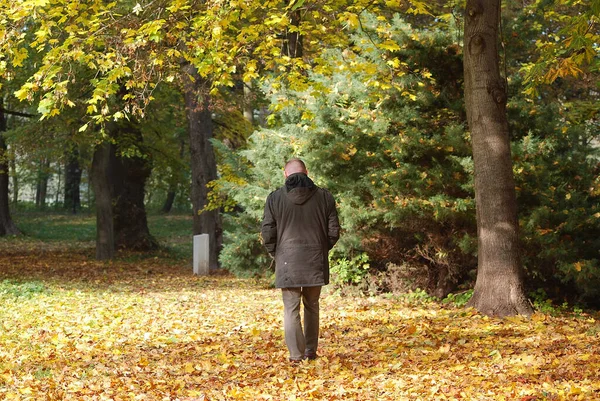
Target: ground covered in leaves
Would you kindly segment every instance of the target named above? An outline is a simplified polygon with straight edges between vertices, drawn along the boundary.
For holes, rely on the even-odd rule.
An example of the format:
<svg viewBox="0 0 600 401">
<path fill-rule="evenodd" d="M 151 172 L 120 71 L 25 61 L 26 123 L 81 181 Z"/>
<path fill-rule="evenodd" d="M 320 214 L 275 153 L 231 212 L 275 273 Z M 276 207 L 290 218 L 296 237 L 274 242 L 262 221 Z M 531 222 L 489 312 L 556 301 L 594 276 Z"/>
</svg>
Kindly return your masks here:
<svg viewBox="0 0 600 401">
<path fill-rule="evenodd" d="M 600 400 L 600 322 L 589 314 L 551 316 L 538 313 L 531 318 L 490 319 L 471 310 L 406 298 L 379 297 L 375 298 L 341 297 L 327 289 L 322 299 L 320 359 L 290 366 L 283 340 L 281 294 L 263 281 L 235 279 L 229 276 L 194 277 L 187 263 L 173 264 L 161 259 L 126 258 L 109 264 L 92 261 L 91 252 L 50 249 L 12 250 L 9 242 L 0 251 L 0 399 L 7 400 L 467 400 Z"/>
</svg>

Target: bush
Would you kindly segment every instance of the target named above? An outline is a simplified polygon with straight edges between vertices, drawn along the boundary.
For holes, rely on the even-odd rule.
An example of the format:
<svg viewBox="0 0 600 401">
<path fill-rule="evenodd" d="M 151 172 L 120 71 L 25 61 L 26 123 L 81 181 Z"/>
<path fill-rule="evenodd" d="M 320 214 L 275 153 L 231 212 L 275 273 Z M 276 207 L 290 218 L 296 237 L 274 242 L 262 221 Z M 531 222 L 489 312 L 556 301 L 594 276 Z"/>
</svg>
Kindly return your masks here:
<svg viewBox="0 0 600 401">
<path fill-rule="evenodd" d="M 237 215 L 226 215 L 224 225 L 226 234 L 224 240 L 223 249 L 220 254 L 219 259 L 220 264 L 226 269 L 240 277 L 259 276 L 267 276 L 272 273 L 273 266 L 272 259 L 265 250 L 260 237 L 260 223 L 245 214 L 241 213 Z"/>
<path fill-rule="evenodd" d="M 331 50 L 322 56 L 329 68 L 314 69 L 308 78 L 311 86 L 303 91 L 267 88 L 273 99 L 275 129 L 262 129 L 251 135 L 247 148 L 237 152 L 223 151 L 221 189 L 236 208 L 240 221 L 227 229 L 224 256 L 233 269 L 264 270 L 266 252 L 259 245 L 256 234 L 267 194 L 282 184 L 281 167 L 290 156 L 303 157 L 316 184 L 329 189 L 336 199 L 343 232 L 330 258 L 337 283 L 350 283 L 370 292 L 424 289 L 430 295 L 441 299 L 473 280 L 477 261 L 476 223 L 470 135 L 465 129 L 463 103 L 461 58 L 446 32 L 414 30 L 396 17 L 390 26 L 367 18 L 362 27 L 366 32 L 356 31 L 355 49 L 343 51 Z M 600 171 L 597 128 L 592 110 L 584 117 L 552 102 L 532 103 L 516 93 L 507 106 L 512 126 L 518 128 L 512 138 L 524 267 L 529 288 L 544 288 L 551 298 L 567 297 L 575 301 L 598 302 L 600 283 Z M 399 49 L 386 55 L 388 61 L 397 57 L 411 74 L 397 74 L 391 83 L 390 66 L 372 46 L 383 31 L 401 45 Z"/>
<path fill-rule="evenodd" d="M 369 258 L 367 254 L 363 252 L 349 259 L 345 257 L 337 258 L 330 258 L 331 282 L 336 285 L 357 284 L 361 282 L 367 275 L 370 267 L 369 263 Z"/>
<path fill-rule="evenodd" d="M 348 54 L 333 49 L 324 56 L 331 66 L 331 74 L 312 73 L 309 78 L 313 86 L 304 92 L 288 91 L 284 88 L 274 92 L 277 129 L 262 129 L 252 134 L 246 149 L 234 153 L 218 143 L 222 177 L 216 185 L 241 214 L 230 218 L 243 220 L 226 228 L 222 264 L 233 270 L 259 271 L 264 258 L 258 253 L 258 240 L 254 234 L 244 234 L 243 229 L 256 234 L 267 194 L 282 184 L 281 166 L 292 156 L 304 158 L 315 183 L 332 191 L 336 199 L 343 230 L 341 239 L 332 252 L 332 273 L 339 282 L 356 284 L 367 276 L 368 266 L 381 272 L 389 263 L 425 266 L 418 273 L 424 275 L 427 291 L 445 296 L 474 265 L 472 253 L 465 255 L 459 245 L 475 233 L 470 148 L 455 101 L 460 100 L 461 92 L 439 94 L 436 78 L 426 74 L 420 78 L 410 74 L 399 78 L 404 89 L 371 85 L 372 80 L 388 80 L 389 66 L 369 45 L 367 33 L 357 31 L 357 42 L 362 44 L 351 57 L 353 65 L 369 68 L 346 68 Z M 404 54 L 394 54 L 407 62 L 407 68 L 426 68 L 428 62 L 436 74 L 451 79 L 433 60 L 456 64 L 461 60 L 451 49 L 452 45 L 443 32 L 423 33 L 423 40 L 432 44 L 426 57 L 412 35 L 410 26 L 395 18 L 391 33 L 397 41 L 406 43 Z M 377 33 L 381 22 L 371 19 L 365 26 Z"/>
<path fill-rule="evenodd" d="M 550 299 L 561 302 L 565 299 L 574 303 L 584 303 L 599 306 L 600 270 L 600 161 L 598 148 L 593 146 L 593 135 L 581 129 L 581 125 L 571 125 L 555 117 L 561 115 L 562 111 L 553 106 L 544 108 L 519 104 L 525 115 L 544 115 L 543 121 L 535 120 L 531 122 L 529 133 L 513 143 L 514 165 L 518 199 L 522 242 L 522 253 L 525 270 L 530 287 L 544 289 Z"/>
<path fill-rule="evenodd" d="M 469 290 L 464 292 L 458 293 L 450 293 L 447 297 L 442 300 L 442 303 L 449 304 L 453 304 L 457 307 L 464 307 L 468 302 L 471 298 L 473 294 L 473 290 Z"/>
</svg>

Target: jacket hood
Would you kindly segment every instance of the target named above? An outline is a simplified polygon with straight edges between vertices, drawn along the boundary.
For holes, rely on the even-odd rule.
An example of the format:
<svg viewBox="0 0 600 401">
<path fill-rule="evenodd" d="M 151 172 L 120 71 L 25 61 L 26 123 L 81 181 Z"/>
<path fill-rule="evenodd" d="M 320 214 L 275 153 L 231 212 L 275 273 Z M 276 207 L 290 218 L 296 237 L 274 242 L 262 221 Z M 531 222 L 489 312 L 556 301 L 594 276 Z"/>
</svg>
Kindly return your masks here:
<svg viewBox="0 0 600 401">
<path fill-rule="evenodd" d="M 305 174 L 301 173 L 296 173 L 288 176 L 285 182 L 285 187 L 287 191 L 286 195 L 290 201 L 296 204 L 303 204 L 317 192 L 317 188 L 313 181 Z"/>
</svg>

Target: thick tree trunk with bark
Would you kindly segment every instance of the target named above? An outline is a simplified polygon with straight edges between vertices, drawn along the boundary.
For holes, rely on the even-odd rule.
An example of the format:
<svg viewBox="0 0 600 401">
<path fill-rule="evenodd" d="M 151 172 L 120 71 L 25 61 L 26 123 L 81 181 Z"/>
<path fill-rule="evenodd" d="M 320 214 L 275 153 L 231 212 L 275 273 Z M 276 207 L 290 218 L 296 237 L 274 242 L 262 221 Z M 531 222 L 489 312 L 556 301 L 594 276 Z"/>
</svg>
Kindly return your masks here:
<svg viewBox="0 0 600 401">
<path fill-rule="evenodd" d="M 96 199 L 97 221 L 97 259 L 104 260 L 114 258 L 115 248 L 142 251 L 152 250 L 158 248 L 158 243 L 149 232 L 144 202 L 145 192 L 145 183 L 151 172 L 148 159 L 136 155 L 132 156 L 122 155 L 117 150 L 117 146 L 122 146 L 126 143 L 138 145 L 142 143 L 141 131 L 132 123 L 110 123 L 106 128 L 117 145 L 105 143 L 96 148 L 92 168 L 92 177 Z"/>
<path fill-rule="evenodd" d="M 111 180 L 114 192 L 113 209 L 113 214 L 115 234 L 115 244 L 118 249 L 126 249 L 140 251 L 147 251 L 157 249 L 158 243 L 149 231 L 144 203 L 145 191 L 145 184 L 151 173 L 151 167 L 148 158 L 137 156 L 125 156 L 117 155 L 115 159 L 115 166 Z M 123 137 L 133 141 L 139 148 L 143 141 L 141 132 L 134 124 L 123 122 L 110 127 L 115 138 Z"/>
<path fill-rule="evenodd" d="M 20 234 L 10 215 L 9 206 L 9 166 L 7 154 L 7 146 L 2 133 L 7 130 L 6 116 L 5 118 L 3 99 L 0 94 L 0 236 L 12 235 L 16 235 Z"/>
<path fill-rule="evenodd" d="M 498 32 L 500 13 L 500 0 L 468 0 L 465 13 L 464 52 L 465 99 L 468 122 L 472 139 L 475 179 L 475 193 L 478 239 L 478 270 L 474 293 L 469 305 L 486 315 L 505 316 L 519 314 L 530 315 L 531 307 L 524 293 L 519 248 L 517 211 L 506 107 L 506 86 L 499 73 Z"/>
<path fill-rule="evenodd" d="M 13 235 L 18 235 L 20 232 L 14 223 L 10 215 L 9 204 L 9 185 L 8 164 L 5 160 L 6 151 L 6 147 L 1 131 L 0 133 L 0 236 Z"/>
<path fill-rule="evenodd" d="M 207 184 L 217 178 L 217 169 L 214 151 L 210 140 L 213 135 L 213 126 L 210 108 L 209 83 L 206 79 L 201 78 L 193 66 L 185 64 L 182 73 L 184 88 L 184 94 L 189 127 L 191 162 L 192 184 L 191 192 L 193 209 L 193 234 L 209 234 L 209 268 L 213 270 L 218 268 L 218 256 L 222 241 L 222 228 L 219 210 L 203 211 L 208 202 L 208 188 Z"/>
<path fill-rule="evenodd" d="M 96 243 L 96 260 L 109 260 L 113 258 L 115 254 L 114 227 L 113 218 L 113 195 L 111 179 L 113 175 L 114 157 L 114 146 L 107 142 L 97 146 L 94 153 L 92 164 L 92 181 L 95 197 L 97 234 Z"/>
<path fill-rule="evenodd" d="M 75 214 L 80 210 L 81 206 L 80 188 L 82 173 L 79 161 L 79 151 L 75 148 L 69 151 L 67 155 L 67 162 L 65 168 L 65 184 L 64 201 L 63 205 L 64 209 L 74 214 Z"/>
</svg>

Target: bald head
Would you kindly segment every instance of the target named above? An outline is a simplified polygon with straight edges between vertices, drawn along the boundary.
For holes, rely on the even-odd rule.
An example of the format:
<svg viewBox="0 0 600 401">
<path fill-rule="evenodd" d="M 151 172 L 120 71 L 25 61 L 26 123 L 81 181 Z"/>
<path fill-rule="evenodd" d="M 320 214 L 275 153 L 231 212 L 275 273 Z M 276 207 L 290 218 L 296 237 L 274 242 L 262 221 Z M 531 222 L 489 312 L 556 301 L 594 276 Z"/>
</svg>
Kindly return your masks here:
<svg viewBox="0 0 600 401">
<path fill-rule="evenodd" d="M 296 158 L 289 160 L 286 164 L 284 168 L 284 174 L 286 178 L 290 175 L 297 173 L 309 174 L 308 173 L 305 163 L 301 160 Z"/>
</svg>

